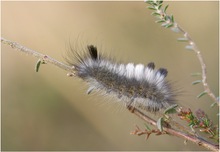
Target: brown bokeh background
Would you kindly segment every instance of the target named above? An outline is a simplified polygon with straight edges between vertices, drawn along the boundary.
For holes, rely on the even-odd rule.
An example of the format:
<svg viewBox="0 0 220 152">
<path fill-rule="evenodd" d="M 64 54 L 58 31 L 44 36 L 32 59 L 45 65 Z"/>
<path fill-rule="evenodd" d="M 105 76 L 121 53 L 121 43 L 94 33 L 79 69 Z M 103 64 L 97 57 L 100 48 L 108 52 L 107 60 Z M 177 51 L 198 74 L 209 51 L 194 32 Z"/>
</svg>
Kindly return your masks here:
<svg viewBox="0 0 220 152">
<path fill-rule="evenodd" d="M 15 51 L 8 46 L 2 45 L 1 59 L 2 81 L 1 103 L 2 129 L 2 150 L 205 150 L 189 142 L 185 146 L 184 140 L 166 135 L 160 136 L 153 135 L 146 141 L 141 137 L 130 135 L 136 123 L 144 129 L 144 122 L 130 113 L 112 99 L 100 97 L 98 94 L 86 95 L 86 85 L 80 80 L 66 76 L 66 72 L 49 64 L 41 66 L 40 70 L 37 74 L 34 69 L 37 59 Z M 178 97 L 178 103 L 194 110 L 202 108 L 214 122 L 218 124 L 218 108 L 209 108 L 212 102 L 208 96 L 203 97 L 199 100 L 195 97 L 203 90 L 201 85 L 192 86 L 191 82 L 200 78 L 189 76 L 194 72 L 200 72 L 201 68 L 195 54 L 184 49 L 185 43 L 180 43 L 175 40 L 182 36 L 162 27 L 155 23 L 155 18 L 150 15 L 151 11 L 146 8 L 147 4 L 143 2 L 2 2 L 2 37 L 15 41 L 25 46 L 43 53 L 63 62 L 66 51 L 69 47 L 69 43 L 74 46 L 78 46 L 79 51 L 87 44 L 95 44 L 103 52 L 110 55 L 123 62 L 146 63 L 154 61 L 157 67 L 166 67 L 169 72 L 168 77 L 182 93 Z M 208 68 L 208 81 L 211 89 L 218 97 L 218 75 L 219 71 L 218 62 L 218 22 L 218 2 L 165 2 L 169 5 L 168 12 L 174 14 L 175 20 L 189 32 L 201 50 Z"/>
</svg>

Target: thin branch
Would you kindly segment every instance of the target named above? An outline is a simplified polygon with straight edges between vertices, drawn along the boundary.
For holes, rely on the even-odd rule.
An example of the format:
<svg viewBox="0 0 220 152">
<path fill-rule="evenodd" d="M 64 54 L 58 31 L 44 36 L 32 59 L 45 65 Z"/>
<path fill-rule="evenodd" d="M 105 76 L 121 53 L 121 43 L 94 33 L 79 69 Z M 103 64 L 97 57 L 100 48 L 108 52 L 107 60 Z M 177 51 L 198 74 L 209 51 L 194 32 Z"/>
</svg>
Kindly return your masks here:
<svg viewBox="0 0 220 152">
<path fill-rule="evenodd" d="M 31 49 L 25 47 L 15 42 L 8 40 L 4 39 L 6 38 L 1 38 L 1 43 L 11 46 L 12 48 L 22 52 L 24 53 L 41 59 L 48 63 L 50 63 L 60 68 L 69 72 L 73 72 L 73 67 L 71 67 L 60 62 L 48 56 L 35 51 Z M 209 142 L 202 139 L 198 138 L 194 136 L 188 135 L 184 133 L 178 131 L 172 128 L 171 128 L 164 126 L 163 127 L 163 128 L 166 132 L 170 134 L 193 142 L 210 150 L 214 151 L 218 151 L 218 146 L 215 145 Z M 132 111 L 131 112 L 138 116 L 138 117 L 142 119 L 146 122 L 154 126 L 157 126 L 156 121 L 146 115 L 137 109 L 133 107 L 131 107 Z"/>
<path fill-rule="evenodd" d="M 194 136 L 189 135 L 181 132 L 169 127 L 163 126 L 163 130 L 167 132 L 168 134 L 188 140 L 192 142 L 197 144 L 198 145 L 208 149 L 208 150 L 217 151 L 215 152 L 219 151 L 218 146 L 211 143 L 200 138 L 198 138 Z M 149 124 L 155 126 L 157 126 L 157 122 L 137 109 L 133 107 L 131 107 L 131 112 L 138 116 L 140 118 L 147 122 Z"/>
<path fill-rule="evenodd" d="M 192 47 L 192 49 L 196 54 L 199 60 L 202 70 L 202 81 L 204 88 L 205 91 L 212 99 L 214 101 L 219 105 L 219 101 L 218 99 L 211 90 L 209 86 L 207 81 L 207 77 L 206 72 L 207 74 L 206 65 L 204 61 L 203 57 L 200 50 L 198 48 L 196 44 L 188 33 L 181 27 L 176 23 L 175 22 L 174 27 L 177 27 L 180 31 L 181 32 L 183 33 L 184 37 L 188 39 L 189 43 Z"/>
<path fill-rule="evenodd" d="M 58 61 L 53 58 L 50 57 L 50 56 L 42 54 L 31 49 L 25 47 L 17 43 L 6 39 L 2 37 L 1 38 L 1 43 L 11 46 L 12 48 L 22 52 L 28 55 L 34 56 L 35 57 L 39 59 L 41 59 L 47 63 L 50 63 L 60 68 L 69 72 L 72 72 L 73 71 L 73 67 L 66 65 L 61 62 Z"/>
</svg>

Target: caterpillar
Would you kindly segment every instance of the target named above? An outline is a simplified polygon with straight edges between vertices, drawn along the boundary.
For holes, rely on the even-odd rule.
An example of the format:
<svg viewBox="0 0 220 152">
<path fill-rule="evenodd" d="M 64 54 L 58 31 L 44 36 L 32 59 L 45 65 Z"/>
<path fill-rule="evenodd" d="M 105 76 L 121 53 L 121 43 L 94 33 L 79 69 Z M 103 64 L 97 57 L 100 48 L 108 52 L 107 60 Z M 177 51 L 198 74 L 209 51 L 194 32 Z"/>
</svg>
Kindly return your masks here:
<svg viewBox="0 0 220 152">
<path fill-rule="evenodd" d="M 74 71 L 74 76 L 78 77 L 88 83 L 89 87 L 87 93 L 89 94 L 94 90 L 103 92 L 110 96 L 117 97 L 119 101 L 123 101 L 127 106 L 131 105 L 138 108 L 152 112 L 156 112 L 160 110 L 168 107 L 174 103 L 174 91 L 172 90 L 170 82 L 165 79 L 168 73 L 167 69 L 163 68 L 155 69 L 155 64 L 152 62 L 148 63 L 147 65 L 130 63 L 126 64 L 116 62 L 112 59 L 106 57 L 98 52 L 96 47 L 93 45 L 88 45 L 84 53 L 79 54 L 79 53 L 73 51 L 76 61 L 69 58 L 67 58 L 67 63 L 73 67 Z"/>
</svg>

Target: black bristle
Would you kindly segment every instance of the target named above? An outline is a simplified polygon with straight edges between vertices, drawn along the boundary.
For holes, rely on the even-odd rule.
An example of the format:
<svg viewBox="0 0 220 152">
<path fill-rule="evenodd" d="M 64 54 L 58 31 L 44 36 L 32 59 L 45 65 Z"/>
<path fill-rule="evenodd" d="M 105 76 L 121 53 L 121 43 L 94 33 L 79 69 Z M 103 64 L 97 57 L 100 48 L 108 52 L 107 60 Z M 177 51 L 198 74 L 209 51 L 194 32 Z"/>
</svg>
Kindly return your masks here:
<svg viewBox="0 0 220 152">
<path fill-rule="evenodd" d="M 166 77 L 168 73 L 167 69 L 163 68 L 159 68 L 161 69 L 158 69 L 158 73 L 159 71 L 162 76 L 163 74 L 165 78 Z"/>
<path fill-rule="evenodd" d="M 98 58 L 98 54 L 97 49 L 96 47 L 92 45 L 88 45 L 87 47 L 89 51 L 90 56 L 91 54 L 92 59 L 96 60 Z"/>
<path fill-rule="evenodd" d="M 148 63 L 147 67 L 151 69 L 154 69 L 155 68 L 155 64 L 153 62 L 149 62 L 151 63 Z"/>
</svg>

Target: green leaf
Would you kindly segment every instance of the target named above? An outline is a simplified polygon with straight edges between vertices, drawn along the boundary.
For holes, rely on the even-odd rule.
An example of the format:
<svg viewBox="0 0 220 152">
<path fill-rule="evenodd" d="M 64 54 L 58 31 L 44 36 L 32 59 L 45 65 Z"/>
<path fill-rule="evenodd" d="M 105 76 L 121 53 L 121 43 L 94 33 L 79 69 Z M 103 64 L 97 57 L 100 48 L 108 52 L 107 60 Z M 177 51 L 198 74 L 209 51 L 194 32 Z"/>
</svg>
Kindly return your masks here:
<svg viewBox="0 0 220 152">
<path fill-rule="evenodd" d="M 202 80 L 195 80 L 197 81 L 193 81 L 192 84 L 193 85 L 194 85 L 198 84 L 202 82 Z"/>
<path fill-rule="evenodd" d="M 170 5 L 166 5 L 164 9 L 164 13 L 166 13 L 166 11 L 169 6 Z"/>
<path fill-rule="evenodd" d="M 210 120 L 206 118 L 204 120 L 203 118 L 203 123 L 204 123 L 206 127 L 210 126 Z"/>
<path fill-rule="evenodd" d="M 145 3 L 152 4 L 154 2 L 151 0 L 144 0 Z"/>
<path fill-rule="evenodd" d="M 38 72 L 42 61 L 40 60 L 42 59 L 39 59 L 36 64 L 35 67 L 35 71 Z"/>
<path fill-rule="evenodd" d="M 156 16 L 160 16 L 161 14 L 156 12 L 152 12 L 151 15 Z"/>
<path fill-rule="evenodd" d="M 185 48 L 189 50 L 193 50 L 195 48 L 191 45 L 187 45 Z"/>
<path fill-rule="evenodd" d="M 161 8 L 163 4 L 162 3 L 158 5 L 158 10 L 160 10 L 160 8 Z"/>
<path fill-rule="evenodd" d="M 174 17 L 175 16 L 171 15 L 171 20 L 173 24 L 174 22 Z"/>
<path fill-rule="evenodd" d="M 158 23 L 164 23 L 166 21 L 162 20 L 158 20 L 154 22 Z"/>
<path fill-rule="evenodd" d="M 164 23 L 160 25 L 166 28 L 169 28 L 173 26 L 173 23 L 168 23 L 164 22 L 166 23 Z"/>
<path fill-rule="evenodd" d="M 158 5 L 156 2 L 152 1 L 151 0 L 151 5 L 156 6 Z"/>
<path fill-rule="evenodd" d="M 158 4 L 162 4 L 163 2 L 163 0 L 159 0 L 158 3 Z"/>
<path fill-rule="evenodd" d="M 210 107 L 212 108 L 218 104 L 215 102 L 211 104 Z"/>
<path fill-rule="evenodd" d="M 170 17 L 167 15 L 163 18 L 167 21 L 170 21 Z"/>
<path fill-rule="evenodd" d="M 188 39 L 184 37 L 185 38 L 178 38 L 177 40 L 181 42 L 187 42 L 188 40 Z"/>
<path fill-rule="evenodd" d="M 173 26 L 173 23 L 170 23 L 166 25 L 165 28 L 169 28 Z"/>
<path fill-rule="evenodd" d="M 192 120 L 188 125 L 188 126 L 192 127 L 196 125 L 195 124 Z"/>
<path fill-rule="evenodd" d="M 157 122 L 157 127 L 162 133 L 163 130 L 162 125 L 163 121 L 163 117 L 160 117 Z"/>
<path fill-rule="evenodd" d="M 151 130 L 149 126 L 146 124 L 144 124 L 146 129 L 150 131 Z"/>
<path fill-rule="evenodd" d="M 179 105 L 175 104 L 167 108 L 164 112 L 164 114 L 168 114 L 175 113 L 177 112 L 175 108 Z"/>
<path fill-rule="evenodd" d="M 206 94 L 208 93 L 205 91 L 202 92 L 196 97 L 199 98 L 205 95 Z"/>
<path fill-rule="evenodd" d="M 200 76 L 202 74 L 200 73 L 196 72 L 198 73 L 191 73 L 191 76 Z"/>
<path fill-rule="evenodd" d="M 158 10 L 156 8 L 152 6 L 148 6 L 147 8 L 151 10 Z"/>
</svg>

